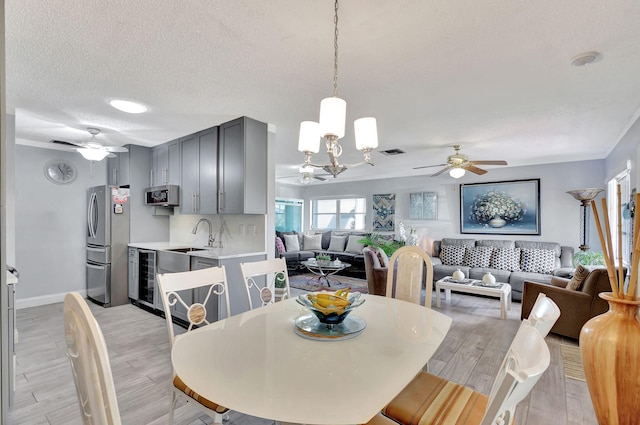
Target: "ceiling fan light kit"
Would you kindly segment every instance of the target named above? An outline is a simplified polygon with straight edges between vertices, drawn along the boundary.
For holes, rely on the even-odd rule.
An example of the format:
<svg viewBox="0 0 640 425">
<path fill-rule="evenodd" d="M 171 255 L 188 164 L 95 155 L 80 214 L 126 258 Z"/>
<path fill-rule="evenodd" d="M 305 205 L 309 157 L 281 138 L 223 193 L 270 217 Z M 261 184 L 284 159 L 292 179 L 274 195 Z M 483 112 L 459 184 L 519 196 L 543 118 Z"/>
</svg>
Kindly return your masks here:
<svg viewBox="0 0 640 425">
<path fill-rule="evenodd" d="M 310 167 L 321 168 L 335 177 L 349 168 L 365 164 L 374 165 L 370 162 L 371 156 L 371 151 L 378 146 L 377 127 L 375 118 L 369 117 L 359 119 L 354 122 L 356 148 L 363 153 L 364 161 L 356 164 L 340 164 L 338 159 L 342 153 L 342 147 L 337 140 L 345 136 L 346 106 L 346 101 L 337 97 L 338 55 L 338 0 L 336 0 L 334 18 L 334 84 L 333 97 L 326 98 L 321 101 L 319 122 L 303 121 L 300 126 L 298 150 L 305 154 L 305 165 Z M 321 137 L 325 138 L 327 152 L 330 162 L 329 164 L 312 164 L 311 159 L 312 155 L 319 152 Z"/>
<path fill-rule="evenodd" d="M 100 161 L 104 159 L 109 153 L 108 151 L 97 148 L 78 148 L 77 151 L 79 153 L 86 159 L 92 161 Z"/>
<path fill-rule="evenodd" d="M 452 168 L 449 172 L 450 177 L 458 179 L 464 176 L 466 172 L 463 168 Z"/>
</svg>

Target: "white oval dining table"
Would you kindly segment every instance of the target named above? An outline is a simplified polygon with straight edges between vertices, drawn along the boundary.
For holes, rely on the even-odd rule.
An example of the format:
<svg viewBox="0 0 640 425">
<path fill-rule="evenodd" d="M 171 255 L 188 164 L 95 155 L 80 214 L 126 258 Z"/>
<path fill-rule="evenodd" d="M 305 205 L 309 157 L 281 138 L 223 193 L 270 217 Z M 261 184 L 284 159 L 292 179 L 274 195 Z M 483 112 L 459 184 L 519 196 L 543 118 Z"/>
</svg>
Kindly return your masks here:
<svg viewBox="0 0 640 425">
<path fill-rule="evenodd" d="M 303 338 L 294 332 L 295 319 L 310 312 L 293 298 L 243 313 L 178 336 L 172 350 L 172 362 L 175 372 L 188 386 L 201 395 L 232 410 L 254 416 L 278 421 L 305 424 L 364 424 L 400 392 L 423 367 L 441 344 L 451 325 L 451 318 L 423 306 L 387 297 L 364 295 L 367 300 L 350 314 L 366 320 L 366 328 L 355 337 L 341 340 L 321 341 Z"/>
</svg>

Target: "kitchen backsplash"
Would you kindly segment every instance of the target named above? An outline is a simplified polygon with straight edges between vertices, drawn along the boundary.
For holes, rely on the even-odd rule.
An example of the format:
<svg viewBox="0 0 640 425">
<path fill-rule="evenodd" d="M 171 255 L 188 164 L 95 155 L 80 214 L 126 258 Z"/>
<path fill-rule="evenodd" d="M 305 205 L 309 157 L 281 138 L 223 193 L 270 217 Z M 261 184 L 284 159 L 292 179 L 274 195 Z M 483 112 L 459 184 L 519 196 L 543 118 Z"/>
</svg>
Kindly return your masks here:
<svg viewBox="0 0 640 425">
<path fill-rule="evenodd" d="M 192 233 L 193 228 L 200 218 L 206 218 L 210 220 L 213 226 L 213 232 L 217 246 L 218 241 L 222 240 L 224 250 L 231 252 L 260 252 L 265 251 L 266 247 L 265 241 L 266 215 L 182 215 L 176 210 L 174 215 L 170 216 L 170 243 L 198 247 L 207 245 L 208 239 L 208 227 L 206 223 L 201 223 L 196 234 Z"/>
</svg>

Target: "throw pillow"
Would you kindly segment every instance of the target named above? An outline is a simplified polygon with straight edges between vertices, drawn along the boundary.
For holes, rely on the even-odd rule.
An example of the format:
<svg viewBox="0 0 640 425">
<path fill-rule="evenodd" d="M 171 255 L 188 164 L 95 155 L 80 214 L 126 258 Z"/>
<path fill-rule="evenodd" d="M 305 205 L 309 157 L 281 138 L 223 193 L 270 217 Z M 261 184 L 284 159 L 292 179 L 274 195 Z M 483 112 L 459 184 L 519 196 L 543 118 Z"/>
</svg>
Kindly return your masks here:
<svg viewBox="0 0 640 425">
<path fill-rule="evenodd" d="M 315 235 L 304 235 L 303 240 L 303 244 L 304 250 L 321 250 L 322 248 L 321 244 L 322 238 L 322 234 L 319 234 Z"/>
<path fill-rule="evenodd" d="M 360 235 L 349 235 L 347 245 L 345 249 L 345 252 L 349 253 L 362 254 L 362 251 L 364 247 L 364 245 L 359 242 L 358 241 L 364 237 Z"/>
<path fill-rule="evenodd" d="M 464 258 L 465 246 L 461 245 L 441 245 L 440 258 L 444 265 L 462 265 Z"/>
<path fill-rule="evenodd" d="M 300 251 L 300 247 L 299 242 L 298 235 L 294 234 L 295 235 L 283 235 L 286 249 L 286 252 L 299 251 Z"/>
<path fill-rule="evenodd" d="M 590 271 L 581 265 L 578 265 L 575 271 L 573 276 L 567 284 L 566 289 L 577 291 L 580 291 L 583 284 L 590 272 Z"/>
<path fill-rule="evenodd" d="M 347 239 L 347 236 L 338 236 L 332 235 L 328 250 L 328 251 L 337 252 L 344 252 L 345 247 L 345 243 Z"/>
<path fill-rule="evenodd" d="M 522 255 L 522 269 L 524 272 L 541 273 L 548 274 L 552 272 L 555 266 L 555 251 L 542 249 L 526 249 L 521 249 Z"/>
<path fill-rule="evenodd" d="M 464 254 L 464 260 L 463 265 L 469 266 L 469 267 L 488 268 L 490 263 L 490 259 L 493 248 L 489 246 L 480 246 L 476 247 L 466 248 Z"/>
<path fill-rule="evenodd" d="M 275 240 L 275 244 L 278 252 L 278 254 L 282 254 L 286 252 L 286 249 L 282 239 L 281 238 L 276 236 Z"/>
<path fill-rule="evenodd" d="M 520 262 L 521 252 L 520 248 L 494 248 L 491 255 L 490 264 L 490 268 L 501 270 L 517 271 L 521 270 L 520 266 Z"/>
</svg>

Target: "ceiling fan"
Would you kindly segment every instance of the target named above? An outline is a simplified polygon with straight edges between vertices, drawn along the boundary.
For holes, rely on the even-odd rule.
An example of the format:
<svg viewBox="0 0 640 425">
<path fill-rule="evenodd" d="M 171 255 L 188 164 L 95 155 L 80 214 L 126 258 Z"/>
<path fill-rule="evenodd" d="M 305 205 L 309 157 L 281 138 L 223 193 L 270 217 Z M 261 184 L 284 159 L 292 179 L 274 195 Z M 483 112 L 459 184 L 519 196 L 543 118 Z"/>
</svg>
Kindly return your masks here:
<svg viewBox="0 0 640 425">
<path fill-rule="evenodd" d="M 110 155 L 113 156 L 113 152 L 128 152 L 128 149 L 123 147 L 106 146 L 96 139 L 96 135 L 100 133 L 100 129 L 94 128 L 87 128 L 87 130 L 91 136 L 90 140 L 86 142 L 72 142 L 56 140 L 51 140 L 52 143 L 72 146 L 77 151 L 86 159 L 93 161 L 99 161 Z"/>
<path fill-rule="evenodd" d="M 508 165 L 506 161 L 502 160 L 476 160 L 470 161 L 466 155 L 459 153 L 461 145 L 454 145 L 455 154 L 447 156 L 447 162 L 443 164 L 430 165 L 426 166 L 414 167 L 414 169 L 419 169 L 432 167 L 443 166 L 444 168 L 431 175 L 431 177 L 437 176 L 447 171 L 449 171 L 450 176 L 454 178 L 460 178 L 468 171 L 480 175 L 484 174 L 488 171 L 475 166 L 478 165 Z"/>
<path fill-rule="evenodd" d="M 326 177 L 330 176 L 330 174 L 320 175 L 315 175 L 313 167 L 305 164 L 299 167 L 299 175 L 288 176 L 283 178 L 297 178 L 298 183 L 305 184 L 310 184 L 314 179 L 320 181 L 326 181 Z"/>
</svg>

